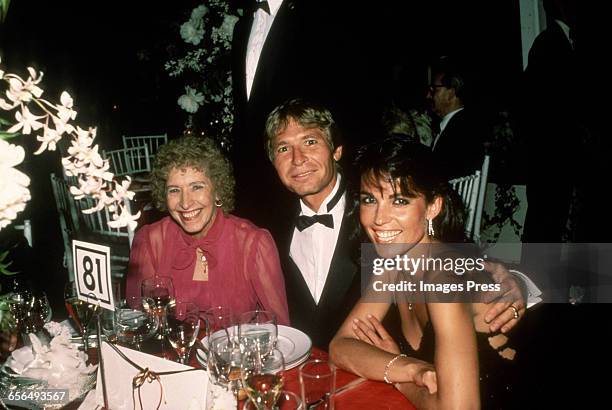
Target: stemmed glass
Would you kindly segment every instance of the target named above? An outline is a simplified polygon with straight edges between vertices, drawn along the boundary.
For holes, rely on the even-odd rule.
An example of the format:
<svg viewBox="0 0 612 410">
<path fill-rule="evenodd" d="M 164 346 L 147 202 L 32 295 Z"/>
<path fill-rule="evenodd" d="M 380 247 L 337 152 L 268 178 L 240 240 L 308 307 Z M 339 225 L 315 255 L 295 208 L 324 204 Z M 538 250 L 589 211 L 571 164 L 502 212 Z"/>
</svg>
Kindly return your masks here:
<svg viewBox="0 0 612 410">
<path fill-rule="evenodd" d="M 45 292 L 31 292 L 27 291 L 23 292 L 14 293 L 10 299 L 10 309 L 13 315 L 17 329 L 23 333 L 36 333 L 43 329 L 44 324 L 50 321 L 52 314 L 51 308 Z"/>
<path fill-rule="evenodd" d="M 155 310 L 155 303 L 152 298 L 136 297 L 130 297 L 120 306 L 115 310 L 115 328 L 119 342 L 134 346 L 137 350 L 141 350 L 142 342 L 153 336 L 157 331 L 159 327 L 159 318 Z"/>
<path fill-rule="evenodd" d="M 195 303 L 189 302 L 172 302 L 166 306 L 166 334 L 170 343 L 178 354 L 180 363 L 187 364 L 190 351 L 198 335 L 200 325 L 199 308 Z"/>
<path fill-rule="evenodd" d="M 241 375 L 240 377 L 242 358 L 242 352 L 240 346 L 230 328 L 227 332 L 219 331 L 208 335 L 208 343 L 207 368 L 212 381 L 215 384 L 226 388 L 232 391 L 237 401 L 241 387 Z"/>
<path fill-rule="evenodd" d="M 265 352 L 260 350 L 257 345 L 250 345 L 244 353 L 242 358 L 241 369 L 241 377 L 243 385 L 252 404 L 259 410 L 268 410 L 273 409 L 281 393 L 283 385 L 283 374 L 285 366 L 284 358 L 280 350 L 276 349 Z"/>
<path fill-rule="evenodd" d="M 240 315 L 239 322 L 239 337 L 241 345 L 245 346 L 256 345 L 258 350 L 264 352 L 268 352 L 275 348 L 277 340 L 278 331 L 275 316 L 272 312 L 263 310 L 246 311 Z"/>
<path fill-rule="evenodd" d="M 163 341 L 165 333 L 165 310 L 169 303 L 175 299 L 175 292 L 172 278 L 168 276 L 155 276 L 143 280 L 141 284 L 141 296 L 153 299 L 155 306 L 155 311 L 158 316 L 160 324 L 158 338 Z"/>
<path fill-rule="evenodd" d="M 89 350 L 89 345 L 88 341 L 89 337 L 89 326 L 97 311 L 99 306 L 91 303 L 88 303 L 78 298 L 78 292 L 74 281 L 70 281 L 65 285 L 64 294 L 64 299 L 66 308 L 70 317 L 77 326 L 83 341 L 85 351 Z"/>
</svg>

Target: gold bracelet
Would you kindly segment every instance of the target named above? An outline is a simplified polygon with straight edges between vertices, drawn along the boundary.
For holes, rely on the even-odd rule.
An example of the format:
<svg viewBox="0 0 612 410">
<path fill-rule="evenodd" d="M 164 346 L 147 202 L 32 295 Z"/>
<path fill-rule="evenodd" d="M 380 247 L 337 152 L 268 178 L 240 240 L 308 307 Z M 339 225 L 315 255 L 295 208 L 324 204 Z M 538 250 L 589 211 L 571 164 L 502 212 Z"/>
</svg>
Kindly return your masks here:
<svg viewBox="0 0 612 410">
<path fill-rule="evenodd" d="M 394 384 L 388 378 L 388 373 L 390 368 L 396 360 L 402 357 L 406 357 L 408 356 L 404 354 L 400 354 L 394 357 L 386 364 L 384 372 L 384 381 L 389 384 Z"/>
</svg>

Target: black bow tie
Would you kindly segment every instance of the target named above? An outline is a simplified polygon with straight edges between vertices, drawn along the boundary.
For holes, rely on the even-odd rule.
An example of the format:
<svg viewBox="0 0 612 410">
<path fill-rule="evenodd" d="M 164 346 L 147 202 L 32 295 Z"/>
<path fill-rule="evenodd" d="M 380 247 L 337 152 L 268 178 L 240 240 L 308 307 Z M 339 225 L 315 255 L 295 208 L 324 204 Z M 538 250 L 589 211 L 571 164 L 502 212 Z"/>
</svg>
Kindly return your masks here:
<svg viewBox="0 0 612 410">
<path fill-rule="evenodd" d="M 315 214 L 317 215 L 309 216 L 303 215 L 299 215 L 296 220 L 296 227 L 300 232 L 316 223 L 321 223 L 329 228 L 333 229 L 334 225 L 333 220 L 333 216 L 330 214 Z"/>
<path fill-rule="evenodd" d="M 268 2 L 269 1 L 264 0 L 262 1 L 256 1 L 253 7 L 253 10 L 254 14 L 257 10 L 261 9 L 267 13 L 267 14 L 271 14 L 270 8 Z"/>
</svg>

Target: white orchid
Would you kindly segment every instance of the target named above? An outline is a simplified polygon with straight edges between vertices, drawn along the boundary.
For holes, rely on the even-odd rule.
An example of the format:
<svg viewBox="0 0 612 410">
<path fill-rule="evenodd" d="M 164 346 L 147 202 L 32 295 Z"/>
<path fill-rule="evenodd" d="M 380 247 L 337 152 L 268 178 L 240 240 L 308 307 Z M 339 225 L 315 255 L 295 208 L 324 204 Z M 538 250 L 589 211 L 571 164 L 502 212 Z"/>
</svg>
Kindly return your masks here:
<svg viewBox="0 0 612 410">
<path fill-rule="evenodd" d="M 25 135 L 42 129 L 42 134 L 35 137 L 41 144 L 34 154 L 38 155 L 46 150 L 53 151 L 64 134 L 70 135 L 71 141 L 67 156 L 61 159 L 66 175 L 77 177 L 78 186 L 70 186 L 70 192 L 78 199 L 88 196 L 97 201 L 93 207 L 82 212 L 92 213 L 106 208 L 113 213 L 114 227 L 128 226 L 133 230 L 140 213 L 131 216 L 125 209 L 119 214 L 120 205 L 126 198 L 133 199 L 134 193 L 128 190 L 131 180 L 120 182 L 113 180 L 114 176 L 109 170 L 109 163 L 100 156 L 98 145 L 93 145 L 96 134 L 96 128 L 83 128 L 70 124 L 76 117 L 73 98 L 65 91 L 61 93 L 59 105 L 40 98 L 44 90 L 39 86 L 44 74 L 28 67 L 28 77 L 25 81 L 19 76 L 0 69 L 0 79 L 8 84 L 5 94 L 8 99 L 0 98 L 0 109 L 9 112 L 15 110 L 14 118 L 16 122 L 0 135 L 0 229 L 10 224 L 31 198 L 28 188 L 30 181 L 27 175 L 14 168 L 23 161 L 25 153 L 22 147 L 11 144 L 2 139 L 2 135 L 20 132 Z M 197 102 L 197 95 L 190 96 Z"/>
<path fill-rule="evenodd" d="M 118 215 L 115 212 L 114 220 L 108 222 L 109 227 L 114 228 L 118 228 L 124 226 L 128 226 L 128 229 L 134 230 L 136 228 L 137 224 L 136 220 L 140 217 L 141 213 L 139 210 L 137 214 L 133 215 L 129 212 L 125 206 L 119 205 L 120 211 Z"/>
<path fill-rule="evenodd" d="M 191 17 L 192 20 L 198 20 L 203 18 L 203 16 L 207 14 L 209 10 L 205 5 L 200 5 L 192 10 Z"/>
</svg>

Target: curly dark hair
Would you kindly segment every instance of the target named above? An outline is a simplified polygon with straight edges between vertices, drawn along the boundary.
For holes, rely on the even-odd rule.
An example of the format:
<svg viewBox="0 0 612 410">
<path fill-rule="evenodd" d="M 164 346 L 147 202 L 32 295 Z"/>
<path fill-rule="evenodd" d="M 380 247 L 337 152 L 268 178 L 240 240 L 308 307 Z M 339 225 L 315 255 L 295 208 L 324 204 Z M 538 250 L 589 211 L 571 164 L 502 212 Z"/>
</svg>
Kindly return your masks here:
<svg viewBox="0 0 612 410">
<path fill-rule="evenodd" d="M 465 208 L 461 199 L 456 192 L 450 186 L 440 171 L 441 167 L 429 148 L 419 143 L 411 142 L 399 136 L 393 136 L 378 140 L 360 148 L 355 159 L 355 163 L 361 176 L 367 178 L 371 178 L 373 182 L 383 179 L 399 180 L 399 188 L 402 194 L 412 198 L 422 194 L 427 204 L 432 202 L 436 197 L 442 197 L 443 205 L 439 215 L 433 221 L 434 229 L 438 238 L 445 242 L 466 242 L 465 229 Z"/>
<path fill-rule="evenodd" d="M 162 211 L 166 211 L 166 185 L 169 173 L 175 168 L 192 167 L 205 173 L 210 179 L 218 197 L 222 203 L 221 207 L 226 214 L 234 209 L 235 198 L 234 193 L 235 181 L 231 164 L 212 139 L 187 136 L 173 140 L 162 146 L 156 155 L 151 173 L 152 191 L 152 196 L 156 207 Z"/>
</svg>

